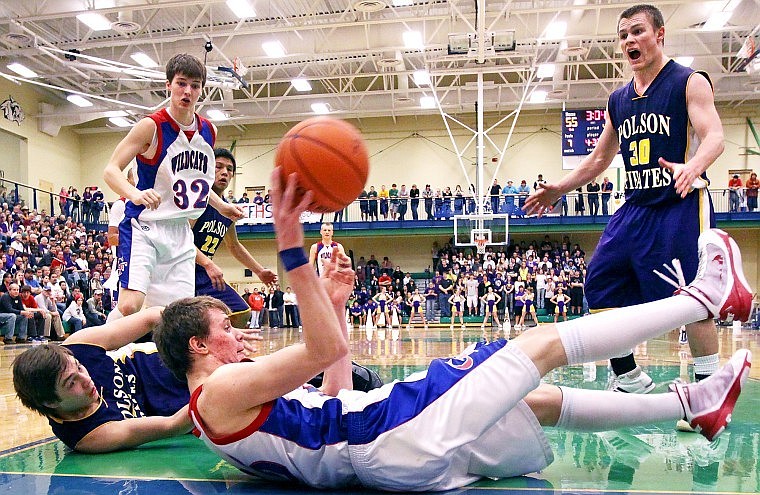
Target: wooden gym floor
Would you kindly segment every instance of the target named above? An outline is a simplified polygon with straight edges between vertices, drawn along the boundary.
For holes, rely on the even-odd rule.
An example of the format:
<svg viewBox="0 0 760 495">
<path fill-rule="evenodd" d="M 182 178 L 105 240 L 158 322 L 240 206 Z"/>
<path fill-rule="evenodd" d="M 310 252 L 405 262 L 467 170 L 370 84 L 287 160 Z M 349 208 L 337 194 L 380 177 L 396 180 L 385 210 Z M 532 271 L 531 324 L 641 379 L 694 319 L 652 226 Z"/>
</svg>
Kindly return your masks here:
<svg viewBox="0 0 760 495">
<path fill-rule="evenodd" d="M 709 443 L 699 435 L 676 432 L 672 423 L 594 434 L 582 434 L 547 429 L 556 459 L 543 473 L 514 479 L 480 482 L 459 491 L 470 494 L 499 492 L 638 493 L 710 493 L 735 494 L 760 493 L 760 365 L 756 365 L 735 411 L 731 425 L 718 441 Z M 13 392 L 9 365 L 25 346 L 6 346 L 0 350 L 0 490 L 0 494 L 67 494 L 162 495 L 223 493 L 290 494 L 310 491 L 304 488 L 266 484 L 248 479 L 209 451 L 191 435 L 167 441 L 156 442 L 131 451 L 92 456 L 71 452 L 52 436 L 46 421 L 22 407 Z M 387 382 L 423 368 L 431 358 L 456 354 L 483 336 L 478 324 L 464 330 L 435 327 L 392 331 L 355 329 L 351 333 L 353 359 L 376 369 Z M 657 391 L 663 391 L 672 379 L 691 376 L 688 347 L 679 345 L 676 331 L 637 347 L 637 359 L 658 383 Z M 604 389 L 607 379 L 606 364 L 599 362 L 596 367 L 570 367 L 553 372 L 546 381 L 595 389 Z M 720 328 L 721 358 L 726 359 L 738 348 L 749 348 L 760 360 L 760 331 L 747 329 L 735 336 L 730 328 Z M 299 340 L 298 330 L 284 329 L 265 331 L 260 353 L 268 353 Z M 496 336 L 487 332 L 488 339 Z"/>
</svg>

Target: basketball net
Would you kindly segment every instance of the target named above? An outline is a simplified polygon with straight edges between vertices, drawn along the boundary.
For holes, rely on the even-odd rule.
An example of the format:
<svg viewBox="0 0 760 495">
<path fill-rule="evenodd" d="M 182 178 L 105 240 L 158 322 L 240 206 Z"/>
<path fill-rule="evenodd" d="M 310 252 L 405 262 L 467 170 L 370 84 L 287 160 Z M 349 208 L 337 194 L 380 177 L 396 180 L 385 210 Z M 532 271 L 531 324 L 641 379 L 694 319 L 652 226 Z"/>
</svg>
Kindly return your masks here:
<svg viewBox="0 0 760 495">
<path fill-rule="evenodd" d="M 484 236 L 478 236 L 475 240 L 477 252 L 479 254 L 485 254 L 486 250 L 487 240 Z"/>
</svg>

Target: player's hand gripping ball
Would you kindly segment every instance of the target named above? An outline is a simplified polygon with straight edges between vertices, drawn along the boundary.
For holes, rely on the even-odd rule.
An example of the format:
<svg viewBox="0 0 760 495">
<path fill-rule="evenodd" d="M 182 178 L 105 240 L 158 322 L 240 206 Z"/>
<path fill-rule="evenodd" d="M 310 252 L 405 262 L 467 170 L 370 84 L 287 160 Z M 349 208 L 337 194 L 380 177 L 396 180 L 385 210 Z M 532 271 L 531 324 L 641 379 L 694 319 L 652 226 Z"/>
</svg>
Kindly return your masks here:
<svg viewBox="0 0 760 495">
<path fill-rule="evenodd" d="M 344 121 L 328 117 L 321 116 L 304 120 L 287 132 L 278 145 L 275 158 L 275 166 L 281 167 L 283 180 L 295 171 L 298 175 L 300 193 L 312 190 L 313 200 L 308 209 L 313 212 L 326 213 L 341 210 L 355 200 L 364 188 L 368 177 L 369 159 L 365 143 L 359 131 L 352 125 Z"/>
</svg>

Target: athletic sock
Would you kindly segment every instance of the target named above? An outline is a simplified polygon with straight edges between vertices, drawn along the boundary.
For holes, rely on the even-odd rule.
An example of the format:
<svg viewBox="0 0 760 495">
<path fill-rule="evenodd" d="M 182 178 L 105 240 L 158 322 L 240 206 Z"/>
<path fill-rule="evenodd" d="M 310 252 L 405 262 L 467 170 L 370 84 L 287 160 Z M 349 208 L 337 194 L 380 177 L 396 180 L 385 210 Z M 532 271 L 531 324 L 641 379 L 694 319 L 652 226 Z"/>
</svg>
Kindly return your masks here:
<svg viewBox="0 0 760 495">
<path fill-rule="evenodd" d="M 696 357 L 694 359 L 694 367 L 695 381 L 700 381 L 715 373 L 719 367 L 719 354 L 711 354 L 711 355 Z"/>
<path fill-rule="evenodd" d="M 560 387 L 562 394 L 562 402 L 560 416 L 556 426 L 565 429 L 575 431 L 603 431 L 625 427 L 679 419 L 683 418 L 684 412 L 677 394 L 673 393 L 653 394 L 629 394 L 607 391 L 580 389 Z"/>
<path fill-rule="evenodd" d="M 568 364 L 578 364 L 606 359 L 610 356 L 619 355 L 636 345 L 649 339 L 660 335 L 670 329 L 677 328 L 682 324 L 703 320 L 708 317 L 708 311 L 698 300 L 686 295 L 679 295 L 645 304 L 615 309 L 556 324 L 556 328 L 566 353 Z"/>
<path fill-rule="evenodd" d="M 634 370 L 637 365 L 633 353 L 629 353 L 624 356 L 620 357 L 615 357 L 610 359 L 610 364 L 615 375 L 620 376 L 624 374 Z"/>
<path fill-rule="evenodd" d="M 112 309 L 110 313 L 107 316 L 106 323 L 114 321 L 123 317 L 123 316 L 118 309 L 118 307 Z"/>
</svg>

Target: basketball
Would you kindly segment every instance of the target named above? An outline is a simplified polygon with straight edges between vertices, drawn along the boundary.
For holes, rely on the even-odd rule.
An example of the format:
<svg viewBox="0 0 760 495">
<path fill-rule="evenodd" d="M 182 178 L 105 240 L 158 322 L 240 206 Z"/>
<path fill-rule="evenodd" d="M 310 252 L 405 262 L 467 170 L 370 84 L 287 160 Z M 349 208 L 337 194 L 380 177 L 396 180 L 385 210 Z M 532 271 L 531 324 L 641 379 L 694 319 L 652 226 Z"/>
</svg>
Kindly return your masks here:
<svg viewBox="0 0 760 495">
<path fill-rule="evenodd" d="M 304 120 L 287 132 L 278 145 L 275 158 L 275 166 L 282 167 L 283 180 L 293 172 L 298 173 L 299 189 L 304 193 L 310 190 L 313 194 L 313 199 L 309 211 L 324 213 L 339 211 L 358 198 L 366 183 L 369 169 L 369 158 L 365 143 L 359 131 L 352 125 L 344 121 L 328 117 L 321 116 Z"/>
</svg>

